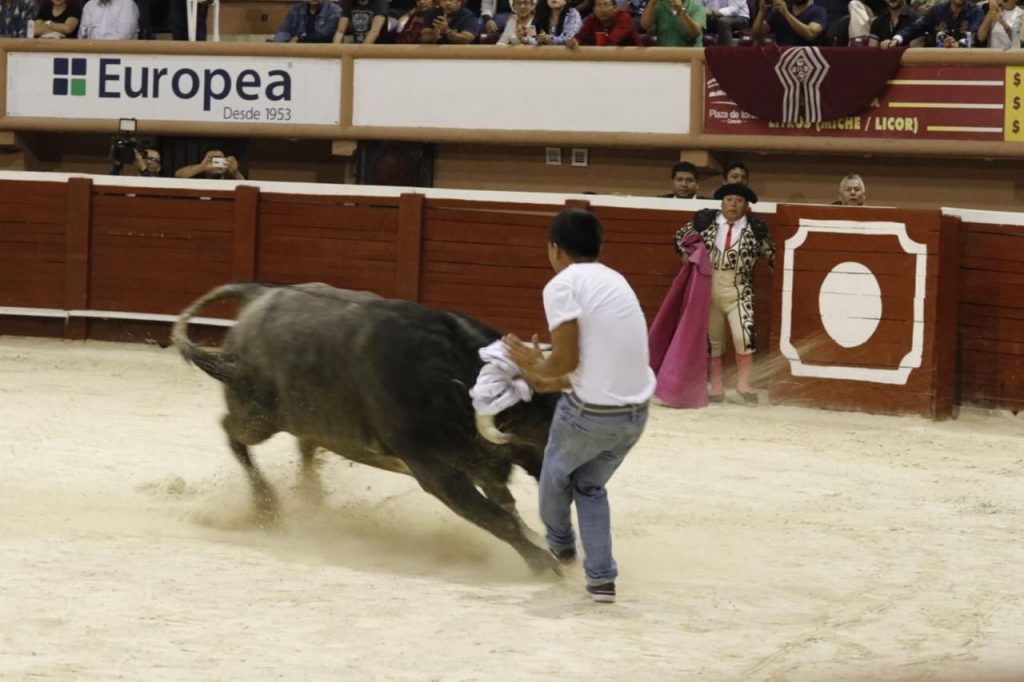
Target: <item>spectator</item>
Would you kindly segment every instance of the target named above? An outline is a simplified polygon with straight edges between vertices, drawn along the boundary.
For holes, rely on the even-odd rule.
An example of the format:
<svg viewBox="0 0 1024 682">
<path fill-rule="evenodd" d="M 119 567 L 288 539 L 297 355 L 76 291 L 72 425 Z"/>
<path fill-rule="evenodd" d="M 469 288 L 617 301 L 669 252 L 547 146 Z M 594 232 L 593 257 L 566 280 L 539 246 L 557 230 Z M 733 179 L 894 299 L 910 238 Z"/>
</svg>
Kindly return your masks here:
<svg viewBox="0 0 1024 682">
<path fill-rule="evenodd" d="M 222 179 L 244 180 L 245 178 L 239 169 L 237 159 L 233 156 L 226 156 L 221 150 L 210 150 L 205 154 L 203 159 L 200 163 L 183 167 L 176 171 L 175 178 Z"/>
<path fill-rule="evenodd" d="M 134 0 L 89 0 L 83 7 L 79 29 L 79 38 L 83 39 L 104 40 L 133 40 L 137 38 L 139 21 L 139 12 Z"/>
<path fill-rule="evenodd" d="M 889 11 L 881 14 L 872 21 L 869 34 L 869 46 L 878 46 L 881 42 L 890 40 L 899 31 L 907 28 L 918 19 L 917 13 L 907 4 L 906 0 L 885 0 Z"/>
<path fill-rule="evenodd" d="M 842 179 L 839 186 L 839 199 L 833 202 L 834 205 L 853 206 L 864 206 L 866 201 L 866 186 L 860 175 L 854 174 L 849 174 Z"/>
<path fill-rule="evenodd" d="M 537 31 L 536 42 L 541 45 L 562 45 L 577 34 L 582 25 L 582 19 L 578 10 L 574 7 L 567 7 L 567 0 L 541 0 L 536 9 L 534 21 Z"/>
<path fill-rule="evenodd" d="M 784 46 L 810 46 L 816 44 L 827 23 L 826 12 L 823 8 L 814 4 L 814 0 L 796 0 L 790 5 L 784 0 L 761 0 L 752 23 L 752 35 L 755 39 L 763 37 L 770 32 L 774 33 L 776 44 Z"/>
<path fill-rule="evenodd" d="M 694 164 L 687 162 L 678 162 L 672 167 L 670 175 L 673 183 L 673 191 L 659 196 L 665 198 L 696 199 L 699 188 L 699 176 L 697 168 Z"/>
<path fill-rule="evenodd" d="M 964 47 L 973 44 L 973 39 L 980 27 L 984 14 L 978 6 L 966 0 L 946 0 L 931 7 L 919 20 L 899 32 L 891 39 L 880 43 L 882 48 L 908 44 L 913 40 L 928 33 L 934 34 L 936 38 L 936 46 L 948 48 Z"/>
<path fill-rule="evenodd" d="M 924 16 L 930 8 L 931 4 L 930 0 L 911 0 L 911 8 L 920 16 Z"/>
<path fill-rule="evenodd" d="M 373 44 L 377 42 L 387 21 L 387 0 L 344 0 L 341 4 L 342 11 L 333 40 L 334 43 L 341 43 L 347 33 L 353 37 L 353 42 L 359 44 Z"/>
<path fill-rule="evenodd" d="M 482 0 L 480 9 L 481 21 L 480 31 L 492 35 L 494 35 L 504 31 L 507 22 L 515 8 L 510 4 L 510 0 Z"/>
<path fill-rule="evenodd" d="M 188 32 L 186 0 L 169 0 L 168 7 L 168 17 L 169 27 L 173 40 L 188 40 Z M 205 0 L 201 0 L 196 6 L 196 31 L 195 36 L 197 41 L 207 41 L 207 20 L 209 8 L 209 3 Z"/>
<path fill-rule="evenodd" d="M 421 34 L 431 13 L 436 9 L 435 0 L 416 0 L 415 6 L 408 12 L 398 19 L 393 39 L 395 43 L 404 44 L 415 44 L 420 42 Z"/>
<path fill-rule="evenodd" d="M 149 177 L 157 177 L 161 175 L 162 167 L 161 156 L 159 150 L 151 146 L 138 147 L 132 145 L 131 150 L 133 158 L 133 164 L 140 176 Z M 111 175 L 122 175 L 124 163 L 117 153 L 117 144 L 112 148 L 113 166 L 110 172 Z"/>
<path fill-rule="evenodd" d="M 633 22 L 628 12 L 618 9 L 612 0 L 594 0 L 593 13 L 584 19 L 580 30 L 575 37 L 566 40 L 565 45 L 571 49 L 575 49 L 578 45 L 621 46 L 630 46 L 638 44 Z"/>
<path fill-rule="evenodd" d="M 988 47 L 996 49 L 1015 49 L 1021 47 L 1022 22 L 1024 19 L 1024 11 L 1017 5 L 1015 0 L 989 0 L 989 10 L 986 14 L 978 30 L 978 39 L 987 43 Z"/>
<path fill-rule="evenodd" d="M 271 42 L 284 43 L 290 42 L 309 43 L 330 43 L 335 36 L 342 10 L 336 3 L 330 0 L 307 0 L 295 3 L 289 10 L 277 31 L 271 39 Z"/>
<path fill-rule="evenodd" d="M 733 161 L 724 168 L 723 173 L 724 184 L 741 184 L 745 186 L 749 186 L 749 171 L 743 162 L 739 161 Z"/>
<path fill-rule="evenodd" d="M 629 15 L 633 22 L 634 30 L 638 35 L 644 31 L 641 20 L 649 0 L 615 0 L 618 7 L 628 12 Z"/>
<path fill-rule="evenodd" d="M 0 37 L 19 38 L 26 37 L 28 21 L 36 17 L 35 4 L 33 0 L 0 0 Z"/>
<path fill-rule="evenodd" d="M 69 5 L 67 0 L 52 0 L 52 2 L 43 6 L 36 15 L 34 31 L 36 37 L 59 38 L 77 38 L 79 25 L 81 17 L 81 11 L 77 5 Z"/>
<path fill-rule="evenodd" d="M 703 47 L 702 35 L 706 26 L 705 9 L 699 0 L 648 0 L 641 18 L 641 24 L 644 30 L 657 38 L 657 45 L 667 47 Z"/>
<path fill-rule="evenodd" d="M 473 42 L 478 36 L 480 22 L 471 11 L 461 6 L 460 0 L 439 0 L 439 8 L 432 13 L 428 18 L 427 24 L 421 34 L 421 43 L 444 44 L 468 44 Z"/>
<path fill-rule="evenodd" d="M 496 44 L 505 45 L 536 44 L 537 29 L 534 24 L 535 0 L 512 0 L 513 15 L 507 19 L 502 34 Z"/>
<path fill-rule="evenodd" d="M 705 0 L 707 23 L 708 32 L 714 32 L 717 36 L 717 44 L 724 46 L 735 45 L 734 32 L 749 27 L 750 23 L 749 7 L 746 0 Z"/>
<path fill-rule="evenodd" d="M 703 209 L 694 213 L 693 220 L 675 233 L 673 242 L 676 253 L 685 266 L 688 262 L 686 237 L 694 233 L 699 234 L 711 259 L 712 272 L 710 309 L 708 323 L 708 334 L 710 353 L 709 374 L 710 382 L 709 401 L 717 403 L 724 402 L 723 366 L 724 340 L 726 321 L 731 332 L 738 375 L 737 390 L 745 404 L 756 405 L 759 398 L 750 385 L 753 363 L 752 354 L 756 349 L 753 291 L 753 271 L 758 259 L 767 260 L 773 267 L 775 249 L 766 224 L 749 213 L 749 205 L 757 201 L 757 195 L 745 185 L 727 184 L 715 191 L 714 198 L 722 201 L 720 209 Z"/>
</svg>

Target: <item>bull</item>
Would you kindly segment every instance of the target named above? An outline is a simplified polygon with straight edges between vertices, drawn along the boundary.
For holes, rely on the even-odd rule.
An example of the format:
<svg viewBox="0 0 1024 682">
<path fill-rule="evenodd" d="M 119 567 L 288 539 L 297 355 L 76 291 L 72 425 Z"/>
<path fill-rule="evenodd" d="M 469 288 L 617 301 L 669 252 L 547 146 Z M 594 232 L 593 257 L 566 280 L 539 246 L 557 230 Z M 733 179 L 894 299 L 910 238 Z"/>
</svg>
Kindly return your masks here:
<svg viewBox="0 0 1024 682">
<path fill-rule="evenodd" d="M 468 393 L 482 365 L 477 351 L 500 337 L 498 332 L 460 313 L 435 311 L 408 301 L 381 298 L 372 293 L 337 289 L 320 283 L 276 287 L 255 283 L 236 283 L 217 287 L 191 304 L 173 325 L 171 340 L 185 359 L 225 385 L 227 413 L 222 422 L 232 452 L 249 477 L 258 518 L 269 523 L 278 512 L 277 496 L 252 459 L 249 448 L 284 430 L 298 439 L 302 480 L 319 488 L 315 459 L 319 447 L 365 465 L 413 476 L 421 487 L 461 516 L 510 544 L 535 572 L 560 571 L 557 561 L 520 518 L 507 483 L 514 464 L 538 479 L 556 398 L 542 393 L 491 418 L 475 415 Z M 236 324 L 227 332 L 220 349 L 200 347 L 187 338 L 188 321 L 206 306 L 224 298 L 241 302 Z"/>
</svg>

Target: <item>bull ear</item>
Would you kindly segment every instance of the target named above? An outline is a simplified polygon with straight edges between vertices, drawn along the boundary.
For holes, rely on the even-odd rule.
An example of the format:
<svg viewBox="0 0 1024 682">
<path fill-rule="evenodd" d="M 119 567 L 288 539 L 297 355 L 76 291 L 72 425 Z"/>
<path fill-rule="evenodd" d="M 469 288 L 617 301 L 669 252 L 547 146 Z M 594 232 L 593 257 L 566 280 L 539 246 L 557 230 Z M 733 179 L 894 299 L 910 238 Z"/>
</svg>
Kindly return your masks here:
<svg viewBox="0 0 1024 682">
<path fill-rule="evenodd" d="M 479 433 L 483 438 L 492 443 L 502 445 L 511 442 L 512 436 L 501 431 L 496 427 L 493 415 L 488 415 L 477 413 L 475 415 L 476 426 Z"/>
</svg>

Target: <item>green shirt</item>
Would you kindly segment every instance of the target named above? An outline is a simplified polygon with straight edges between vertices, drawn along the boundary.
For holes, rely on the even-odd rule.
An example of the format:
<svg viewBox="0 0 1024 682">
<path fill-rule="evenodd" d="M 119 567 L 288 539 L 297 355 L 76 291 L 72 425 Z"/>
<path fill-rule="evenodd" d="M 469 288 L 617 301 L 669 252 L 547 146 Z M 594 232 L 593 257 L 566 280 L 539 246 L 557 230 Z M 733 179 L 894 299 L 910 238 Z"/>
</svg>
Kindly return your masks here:
<svg viewBox="0 0 1024 682">
<path fill-rule="evenodd" d="M 702 47 L 702 33 L 698 33 L 695 38 L 688 37 L 682 26 L 680 18 L 673 13 L 671 3 L 667 0 L 658 0 L 654 12 L 652 28 L 657 36 L 657 45 L 667 47 Z M 705 7 L 697 0 L 683 0 L 683 9 L 698 25 L 703 31 L 706 27 L 706 18 Z"/>
</svg>

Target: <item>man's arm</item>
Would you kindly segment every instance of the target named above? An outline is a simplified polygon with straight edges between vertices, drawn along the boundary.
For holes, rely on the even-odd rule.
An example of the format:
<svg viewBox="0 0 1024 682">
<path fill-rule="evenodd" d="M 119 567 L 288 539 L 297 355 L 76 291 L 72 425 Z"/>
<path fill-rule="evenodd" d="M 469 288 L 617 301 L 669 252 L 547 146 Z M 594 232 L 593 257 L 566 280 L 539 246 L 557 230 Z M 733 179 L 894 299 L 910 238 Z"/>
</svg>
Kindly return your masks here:
<svg viewBox="0 0 1024 682">
<path fill-rule="evenodd" d="M 702 33 L 706 26 L 706 14 L 703 5 L 699 2 L 692 3 L 696 16 L 690 14 L 687 9 L 688 3 L 684 4 L 683 0 L 670 0 L 673 8 L 676 12 L 684 32 L 690 39 L 694 39 Z"/>
<path fill-rule="evenodd" d="M 364 40 L 364 44 L 374 44 L 378 41 L 381 32 L 386 23 L 387 19 L 386 14 L 376 14 L 372 20 L 371 27 Z"/>
<path fill-rule="evenodd" d="M 645 6 L 641 18 L 641 26 L 645 31 L 650 32 L 652 27 L 655 8 L 659 1 L 660 0 L 649 0 Z"/>
<path fill-rule="evenodd" d="M 618 46 L 626 38 L 634 33 L 632 17 L 625 10 L 620 10 L 616 12 L 614 23 L 608 35 L 608 45 Z"/>
<path fill-rule="evenodd" d="M 823 32 L 823 26 L 816 22 L 812 21 L 808 23 L 803 22 L 789 10 L 786 0 L 773 0 L 774 9 L 779 12 L 796 34 L 806 41 L 812 42 Z"/>
<path fill-rule="evenodd" d="M 336 44 L 341 43 L 348 29 L 349 22 L 349 18 L 343 15 L 338 22 L 335 34 L 332 42 Z"/>
<path fill-rule="evenodd" d="M 297 3 L 290 8 L 271 40 L 272 42 L 285 43 L 289 42 L 293 39 L 297 32 L 295 28 L 298 23 L 298 15 L 301 3 Z"/>
<path fill-rule="evenodd" d="M 751 33 L 753 38 L 757 39 L 762 37 L 768 33 L 770 28 L 767 24 L 766 18 L 767 18 L 769 4 L 768 0 L 761 0 L 756 13 L 752 21 Z"/>
</svg>

